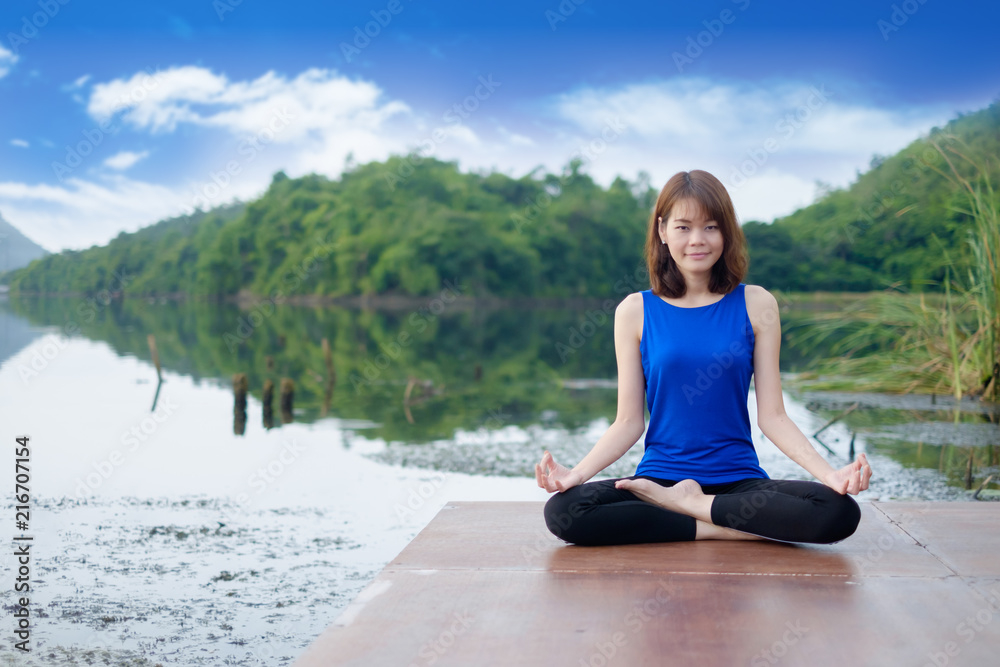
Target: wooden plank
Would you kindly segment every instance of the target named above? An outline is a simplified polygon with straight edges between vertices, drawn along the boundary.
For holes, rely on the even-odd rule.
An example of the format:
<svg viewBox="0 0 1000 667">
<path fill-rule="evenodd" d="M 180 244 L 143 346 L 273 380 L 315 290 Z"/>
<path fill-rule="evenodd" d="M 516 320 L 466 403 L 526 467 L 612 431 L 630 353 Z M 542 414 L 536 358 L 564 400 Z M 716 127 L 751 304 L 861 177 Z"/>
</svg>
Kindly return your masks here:
<svg viewBox="0 0 1000 667">
<path fill-rule="evenodd" d="M 869 503 L 862 504 L 863 519 L 855 535 L 839 544 L 802 546 L 779 543 L 750 543 L 734 541 L 710 541 L 594 547 L 571 546 L 554 537 L 545 526 L 542 514 L 543 503 L 459 503 L 447 504 L 433 520 L 387 567 L 427 569 L 504 569 L 592 571 L 642 571 L 766 574 L 901 576 L 949 576 L 952 571 L 918 545 L 916 541 Z"/>
<path fill-rule="evenodd" d="M 553 573 L 528 571 L 404 570 L 384 574 L 391 587 L 367 603 L 348 623 L 335 623 L 296 665 L 303 667 L 314 665 L 574 665 L 601 664 L 602 651 L 622 665 L 661 664 L 698 665 L 752 664 L 755 659 L 767 661 L 768 655 L 783 658 L 785 664 L 828 665 L 923 665 L 934 652 L 943 652 L 948 642 L 963 643 L 963 664 L 991 664 L 990 657 L 1000 643 L 1000 622 L 983 624 L 973 643 L 964 644 L 964 635 L 954 628 L 987 606 L 959 579 L 881 577 L 850 581 L 837 577 L 771 577 L 728 575 L 660 575 Z"/>
<path fill-rule="evenodd" d="M 974 577 L 991 576 L 1000 577 L 1000 504 L 987 502 L 966 502 L 962 503 L 876 503 L 877 507 L 924 547 L 930 553 L 961 575 Z"/>
<path fill-rule="evenodd" d="M 890 503 L 866 504 L 859 532 L 838 545 L 807 547 L 751 542 L 708 542 L 610 547 L 573 547 L 540 533 L 542 503 L 462 503 L 449 503 L 295 663 L 297 667 L 325 665 L 566 665 L 573 666 L 693 664 L 701 665 L 994 664 L 1000 640 L 1000 579 L 979 556 L 995 543 L 1000 506 L 985 504 L 935 504 L 914 515 L 914 508 Z M 963 559 L 959 550 L 940 541 L 960 537 L 976 556 Z"/>
</svg>

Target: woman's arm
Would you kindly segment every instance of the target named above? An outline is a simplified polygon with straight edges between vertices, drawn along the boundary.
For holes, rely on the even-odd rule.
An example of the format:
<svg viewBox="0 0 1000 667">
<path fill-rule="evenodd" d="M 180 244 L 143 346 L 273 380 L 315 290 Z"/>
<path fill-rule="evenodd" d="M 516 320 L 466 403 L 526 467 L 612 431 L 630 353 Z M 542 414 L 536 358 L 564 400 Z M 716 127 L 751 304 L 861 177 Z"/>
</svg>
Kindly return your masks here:
<svg viewBox="0 0 1000 667">
<path fill-rule="evenodd" d="M 836 470 L 820 455 L 797 426 L 787 415 L 784 407 L 779 374 L 780 322 L 777 300 L 766 290 L 756 285 L 747 285 L 745 289 L 747 307 L 755 337 L 753 362 L 758 427 L 785 454 L 819 480 L 841 493 L 856 493 L 867 488 L 871 473 L 871 469 L 864 454 L 843 469 Z"/>
<path fill-rule="evenodd" d="M 616 419 L 587 455 L 571 471 L 557 464 L 546 451 L 540 464 L 536 465 L 536 476 L 539 486 L 549 491 L 561 491 L 587 481 L 623 456 L 637 441 L 645 429 L 644 401 L 645 397 L 645 379 L 641 363 L 640 342 L 643 318 L 642 293 L 633 293 L 626 297 L 616 308 L 614 320 L 615 347 L 618 366 L 618 406 Z"/>
</svg>

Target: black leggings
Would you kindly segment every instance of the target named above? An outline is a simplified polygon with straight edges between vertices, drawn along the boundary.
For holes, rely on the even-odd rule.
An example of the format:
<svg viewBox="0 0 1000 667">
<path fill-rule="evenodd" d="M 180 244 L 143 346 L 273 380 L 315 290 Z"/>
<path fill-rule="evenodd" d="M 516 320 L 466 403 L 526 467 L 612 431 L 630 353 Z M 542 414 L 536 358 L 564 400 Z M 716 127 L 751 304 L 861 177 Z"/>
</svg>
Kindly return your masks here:
<svg viewBox="0 0 1000 667">
<path fill-rule="evenodd" d="M 860 520 L 860 508 L 852 497 L 840 494 L 819 482 L 787 480 L 747 479 L 730 483 L 702 485 L 703 493 L 716 496 L 711 507 L 712 523 L 778 541 L 827 544 L 842 540 L 854 533 Z M 549 530 L 560 539 L 579 545 L 606 545 L 695 540 L 696 520 L 692 517 L 668 510 L 643 500 L 631 492 L 614 486 L 618 479 L 648 479 L 668 488 L 677 482 L 640 475 L 585 483 L 554 494 L 545 505 L 544 517 Z"/>
</svg>

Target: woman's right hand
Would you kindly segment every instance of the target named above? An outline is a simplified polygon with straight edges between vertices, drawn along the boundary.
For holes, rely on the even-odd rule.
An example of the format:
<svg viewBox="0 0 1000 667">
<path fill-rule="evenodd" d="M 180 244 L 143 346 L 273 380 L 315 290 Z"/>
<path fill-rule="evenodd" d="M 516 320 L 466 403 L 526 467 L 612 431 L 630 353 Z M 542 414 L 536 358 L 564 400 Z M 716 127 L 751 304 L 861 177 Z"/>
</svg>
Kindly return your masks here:
<svg viewBox="0 0 1000 667">
<path fill-rule="evenodd" d="M 536 479 L 539 486 L 549 492 L 564 491 L 583 482 L 580 474 L 561 465 L 556 463 L 550 452 L 546 450 L 543 455 L 540 463 L 535 465 Z"/>
</svg>

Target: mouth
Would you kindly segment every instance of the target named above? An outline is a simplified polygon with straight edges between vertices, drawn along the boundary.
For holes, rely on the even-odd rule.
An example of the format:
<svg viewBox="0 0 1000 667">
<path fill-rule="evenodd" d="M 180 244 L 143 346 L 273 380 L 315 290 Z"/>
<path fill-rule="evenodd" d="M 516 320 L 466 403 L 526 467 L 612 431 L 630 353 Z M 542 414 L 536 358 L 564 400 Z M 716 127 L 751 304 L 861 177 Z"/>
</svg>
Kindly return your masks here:
<svg viewBox="0 0 1000 667">
<path fill-rule="evenodd" d="M 692 258 L 699 259 L 707 256 L 709 254 L 707 253 L 689 253 L 688 256 Z"/>
</svg>

